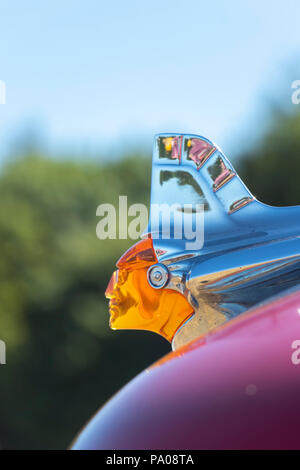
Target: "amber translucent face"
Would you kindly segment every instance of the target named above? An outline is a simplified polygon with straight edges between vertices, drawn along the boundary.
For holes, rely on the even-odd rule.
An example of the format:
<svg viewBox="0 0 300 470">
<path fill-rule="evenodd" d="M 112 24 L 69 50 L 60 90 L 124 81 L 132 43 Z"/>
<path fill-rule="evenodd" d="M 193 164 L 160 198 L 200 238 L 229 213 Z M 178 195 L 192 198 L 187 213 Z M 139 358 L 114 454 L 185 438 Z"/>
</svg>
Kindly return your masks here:
<svg viewBox="0 0 300 470">
<path fill-rule="evenodd" d="M 153 331 L 160 334 L 168 340 L 171 341 L 175 333 L 182 324 L 193 312 L 191 306 L 183 295 L 173 290 L 165 288 L 161 289 L 155 289 L 148 284 L 147 275 L 148 267 L 158 262 L 153 249 L 151 238 L 148 238 L 137 243 L 124 254 L 117 264 L 118 270 L 114 272 L 106 290 L 106 297 L 111 300 L 109 304 L 110 318 L 110 325 L 112 329 L 137 329 Z"/>
</svg>

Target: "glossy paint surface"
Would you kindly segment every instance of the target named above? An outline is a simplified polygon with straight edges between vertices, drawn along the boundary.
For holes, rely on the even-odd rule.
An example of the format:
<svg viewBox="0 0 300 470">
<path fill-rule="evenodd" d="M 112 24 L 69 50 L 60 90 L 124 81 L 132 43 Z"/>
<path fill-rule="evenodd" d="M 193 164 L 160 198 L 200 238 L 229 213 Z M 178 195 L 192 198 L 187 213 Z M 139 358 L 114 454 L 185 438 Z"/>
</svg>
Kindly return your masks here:
<svg viewBox="0 0 300 470">
<path fill-rule="evenodd" d="M 300 448 L 299 424 L 300 420 L 300 292 L 296 291 L 271 301 L 236 318 L 206 335 L 170 354 L 142 373 L 126 386 L 98 412 L 74 443 L 73 449 L 271 449 Z"/>
</svg>

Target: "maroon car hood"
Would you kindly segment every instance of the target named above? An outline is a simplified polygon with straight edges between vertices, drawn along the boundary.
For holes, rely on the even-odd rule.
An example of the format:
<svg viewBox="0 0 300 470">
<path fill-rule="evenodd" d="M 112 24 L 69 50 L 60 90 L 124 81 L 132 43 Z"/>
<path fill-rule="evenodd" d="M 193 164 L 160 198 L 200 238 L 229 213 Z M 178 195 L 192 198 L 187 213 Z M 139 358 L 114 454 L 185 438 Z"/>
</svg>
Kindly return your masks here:
<svg viewBox="0 0 300 470">
<path fill-rule="evenodd" d="M 298 291 L 267 303 L 231 321 L 207 336 L 200 338 L 181 349 L 168 355 L 135 378 L 104 406 L 94 417 L 75 441 L 74 449 L 274 449 L 300 449 L 299 421 L 300 423 L 300 292 Z"/>
</svg>

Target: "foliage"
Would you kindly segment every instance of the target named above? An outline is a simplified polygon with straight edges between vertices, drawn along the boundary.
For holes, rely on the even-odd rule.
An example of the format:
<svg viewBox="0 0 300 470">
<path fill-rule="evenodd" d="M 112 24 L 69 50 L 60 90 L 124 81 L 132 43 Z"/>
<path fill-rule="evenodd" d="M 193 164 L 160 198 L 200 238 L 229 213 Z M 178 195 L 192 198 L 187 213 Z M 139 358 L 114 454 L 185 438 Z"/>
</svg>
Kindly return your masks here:
<svg viewBox="0 0 300 470">
<path fill-rule="evenodd" d="M 96 207 L 103 202 L 118 203 L 118 194 L 128 194 L 130 201 L 146 203 L 149 196 L 150 164 L 146 158 L 127 158 L 119 162 L 103 165 L 91 161 L 75 163 L 71 161 L 53 160 L 37 155 L 28 155 L 5 165 L 0 178 L 0 239 L 2 248 L 0 254 L 0 325 L 1 339 L 7 343 L 7 365 L 1 367 L 0 410 L 0 436 L 3 447 L 40 448 L 65 448 L 82 425 L 97 408 L 131 378 L 170 348 L 165 341 L 150 334 L 138 332 L 112 332 L 108 326 L 108 312 L 104 292 L 117 259 L 132 242 L 113 240 L 99 240 L 96 236 Z"/>
<path fill-rule="evenodd" d="M 300 204 L 300 113 L 297 111 L 291 114 L 287 114 L 282 111 L 278 111 L 273 114 L 273 118 L 270 125 L 265 133 L 258 143 L 246 153 L 240 156 L 238 168 L 240 175 L 256 197 L 263 202 L 273 205 L 283 206 Z"/>
</svg>

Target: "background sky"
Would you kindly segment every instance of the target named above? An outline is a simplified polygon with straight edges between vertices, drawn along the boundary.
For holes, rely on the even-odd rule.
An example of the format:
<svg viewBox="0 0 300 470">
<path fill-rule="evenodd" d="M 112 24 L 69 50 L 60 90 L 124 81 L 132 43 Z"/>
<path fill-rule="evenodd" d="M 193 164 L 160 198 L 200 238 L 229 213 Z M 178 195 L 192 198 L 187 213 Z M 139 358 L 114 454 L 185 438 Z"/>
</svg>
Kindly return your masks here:
<svg viewBox="0 0 300 470">
<path fill-rule="evenodd" d="M 299 0 L 203 1 L 189 0 L 115 1 L 85 0 L 44 1 L 34 0 L 1 0 L 0 5 L 0 79 L 7 83 L 7 104 L 0 106 L 0 156 L 10 153 L 16 144 L 27 136 L 39 135 L 50 151 L 92 152 L 98 149 L 113 151 L 129 148 L 133 143 L 151 146 L 153 133 L 173 131 L 198 133 L 213 139 L 227 152 L 235 152 L 237 145 L 258 132 L 262 125 L 261 113 L 269 99 L 277 99 L 283 94 L 290 104 L 291 80 L 300 79 L 299 55 L 300 47 L 300 4 Z"/>
</svg>

